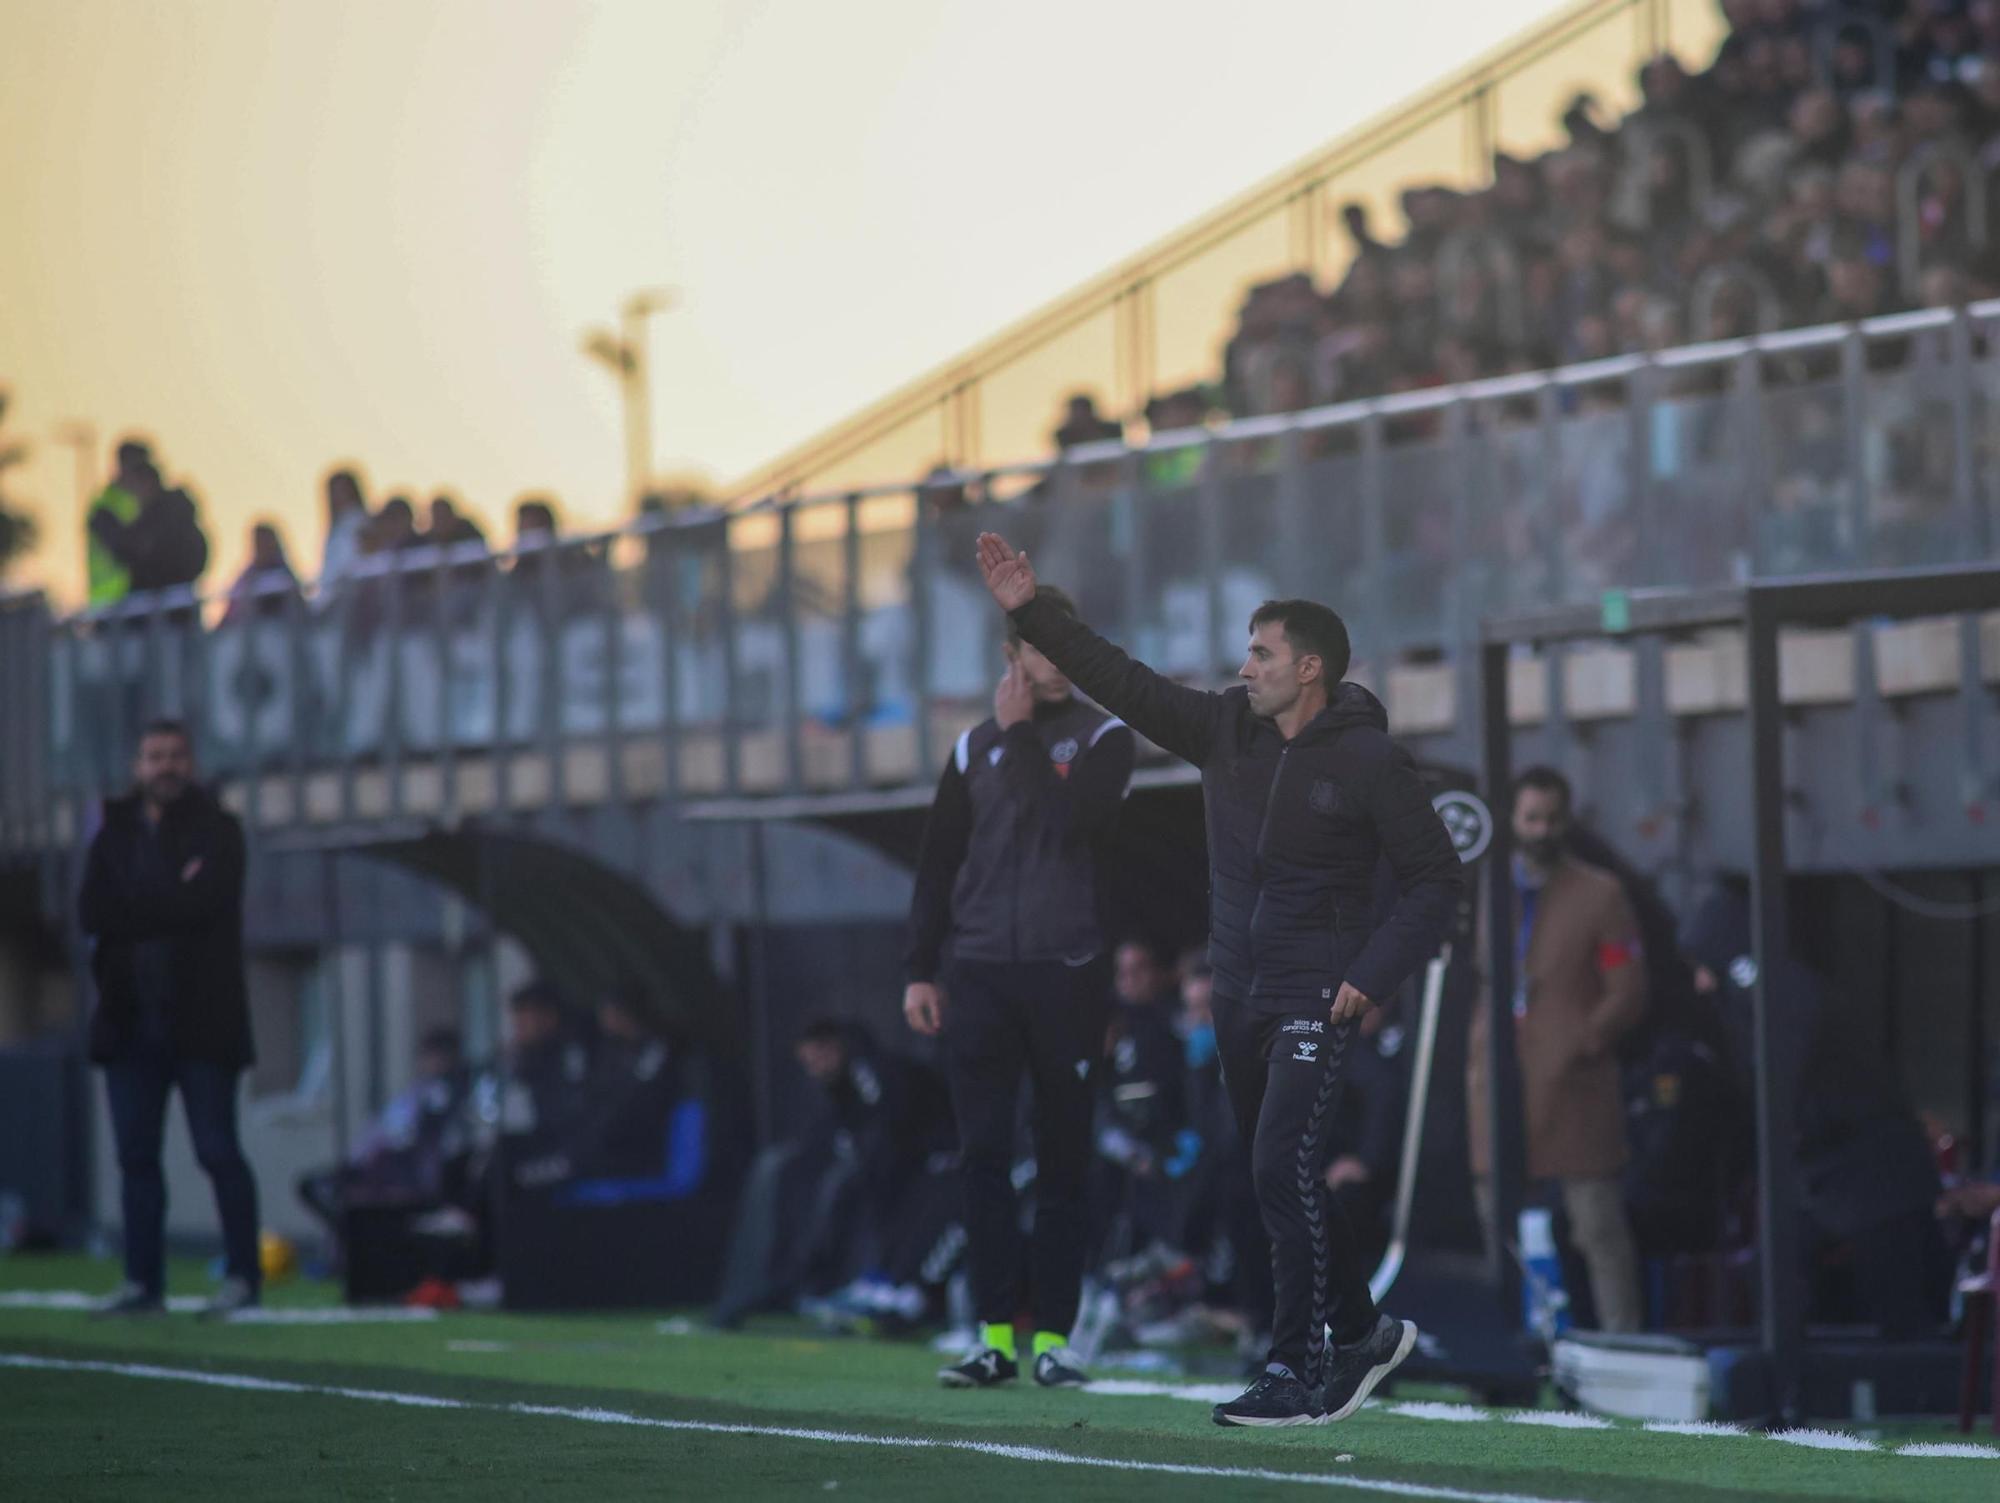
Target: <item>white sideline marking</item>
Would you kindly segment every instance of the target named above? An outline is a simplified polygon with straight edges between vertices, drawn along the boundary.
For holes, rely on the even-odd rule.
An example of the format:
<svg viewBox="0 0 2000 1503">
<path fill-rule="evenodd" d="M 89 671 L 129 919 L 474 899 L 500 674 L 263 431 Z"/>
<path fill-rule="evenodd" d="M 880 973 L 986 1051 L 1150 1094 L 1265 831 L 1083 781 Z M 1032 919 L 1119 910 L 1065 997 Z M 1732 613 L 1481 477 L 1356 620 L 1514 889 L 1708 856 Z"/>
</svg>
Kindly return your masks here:
<svg viewBox="0 0 2000 1503">
<path fill-rule="evenodd" d="M 1796 1429 L 1772 1433 L 1770 1439 L 1783 1443 L 1815 1449 L 1851 1452 L 1873 1452 L 1879 1449 L 1872 1443 L 1859 1437 L 1843 1433 L 1814 1429 Z"/>
<path fill-rule="evenodd" d="M 1670 1434 L 1716 1438 L 1744 1438 L 1749 1432 L 1737 1425 L 1722 1422 L 1702 1421 L 1653 1421 L 1645 1423 L 1644 1430 L 1651 1433 Z"/>
<path fill-rule="evenodd" d="M 438 1319 L 437 1310 L 386 1306 L 382 1307 L 254 1308 L 238 1311 L 224 1318 L 230 1324 L 307 1325 L 334 1325 L 420 1322 Z M 0 1308 L 90 1312 L 104 1296 L 73 1290 L 19 1290 L 0 1292 Z M 199 1296 L 173 1296 L 164 1302 L 169 1313 L 194 1313 L 203 1310 L 208 1302 Z"/>
<path fill-rule="evenodd" d="M 960 1452 L 1052 1465 L 1134 1473 L 1297 1484 L 1458 1503 L 1568 1503 L 1526 1494 L 1486 1492 L 1324 1473 L 1290 1472 L 1261 1468 L 1147 1462 L 1074 1454 L 1037 1447 L 973 1441 L 873 1435 L 835 1430 L 663 1419 L 605 1409 L 517 1403 L 488 1403 L 393 1391 L 320 1385 L 246 1375 L 185 1370 L 143 1364 L 64 1359 L 0 1352 L 0 1368 L 103 1374 L 251 1391 L 336 1397 L 424 1408 L 513 1414 L 672 1431 L 811 1441 L 841 1445 Z"/>
<path fill-rule="evenodd" d="M 1541 1411 L 1518 1411 L 1504 1416 L 1504 1422 L 1511 1424 L 1582 1430 L 1602 1430 L 1614 1428 L 1610 1421 L 1597 1415 L 1557 1410 Z"/>
<path fill-rule="evenodd" d="M 1484 1422 L 1492 1418 L 1488 1411 L 1474 1406 L 1436 1402 L 1408 1402 L 1385 1406 L 1385 1412 L 1407 1418 L 1458 1423 Z"/>
<path fill-rule="evenodd" d="M 1981 1445 L 1960 1443 L 1910 1443 L 1899 1448 L 1895 1454 L 1902 1457 L 1949 1458 L 1992 1460 L 2000 1460 L 2000 1450 Z"/>
<path fill-rule="evenodd" d="M 226 1317 L 226 1323 L 238 1324 L 296 1326 L 421 1323 L 438 1320 L 441 1316 L 435 1308 L 382 1307 L 268 1308 L 250 1308 Z"/>
</svg>

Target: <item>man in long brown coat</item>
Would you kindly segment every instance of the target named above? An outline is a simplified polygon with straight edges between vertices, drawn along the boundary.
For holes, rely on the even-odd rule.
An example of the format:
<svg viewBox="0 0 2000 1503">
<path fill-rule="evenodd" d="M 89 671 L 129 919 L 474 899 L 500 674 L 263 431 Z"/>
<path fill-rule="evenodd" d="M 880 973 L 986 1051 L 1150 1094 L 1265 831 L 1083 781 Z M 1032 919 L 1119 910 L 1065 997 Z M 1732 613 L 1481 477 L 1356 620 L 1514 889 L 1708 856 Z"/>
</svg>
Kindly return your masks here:
<svg viewBox="0 0 2000 1503">
<path fill-rule="evenodd" d="M 1638 1330 L 1642 1321 L 1636 1250 L 1619 1185 L 1628 1154 L 1616 1048 L 1619 1039 L 1642 1019 L 1647 999 L 1638 923 L 1616 877 L 1567 853 L 1565 843 L 1572 806 L 1568 781 L 1555 770 L 1536 766 L 1519 775 L 1513 795 L 1516 991 L 1511 1010 L 1522 1084 L 1528 1178 L 1559 1181 L 1574 1244 L 1584 1259 L 1601 1328 L 1613 1332 Z M 1483 1206 L 1490 1200 L 1491 1147 L 1487 1133 L 1487 1003 L 1483 998 L 1474 1011 L 1468 1063 L 1468 1110 L 1472 1169 Z"/>
</svg>

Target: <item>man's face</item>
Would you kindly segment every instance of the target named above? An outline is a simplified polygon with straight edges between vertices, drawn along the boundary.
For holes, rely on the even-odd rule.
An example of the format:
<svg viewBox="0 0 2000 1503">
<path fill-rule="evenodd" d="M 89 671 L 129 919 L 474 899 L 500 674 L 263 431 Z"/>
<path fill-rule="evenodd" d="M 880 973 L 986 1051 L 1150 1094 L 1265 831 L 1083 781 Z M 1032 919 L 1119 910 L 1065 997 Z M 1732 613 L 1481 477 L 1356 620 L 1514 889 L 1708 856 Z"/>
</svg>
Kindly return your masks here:
<svg viewBox="0 0 2000 1503">
<path fill-rule="evenodd" d="M 420 1052 L 417 1064 L 419 1077 L 426 1081 L 446 1079 L 458 1068 L 458 1057 L 449 1050 L 427 1049 Z"/>
<path fill-rule="evenodd" d="M 1033 645 L 1023 642 L 1010 645 L 1007 650 L 1010 661 L 1018 665 L 1027 679 L 1034 699 L 1039 703 L 1050 704 L 1059 703 L 1071 697 L 1072 689 L 1069 679 Z"/>
<path fill-rule="evenodd" d="M 1552 864 L 1560 854 L 1569 823 L 1569 813 L 1563 796 L 1558 790 L 1526 787 L 1517 793 L 1512 818 L 1513 835 L 1518 847 L 1528 859 L 1542 865 Z"/>
<path fill-rule="evenodd" d="M 607 1036 L 622 1040 L 638 1040 L 645 1036 L 646 1031 L 643 1021 L 628 1007 L 620 1003 L 604 1003 L 597 1010 L 597 1020 L 600 1031 Z"/>
<path fill-rule="evenodd" d="M 192 753 L 187 738 L 177 733 L 164 732 L 143 736 L 134 763 L 135 779 L 146 801 L 162 808 L 182 797 L 192 780 L 194 771 Z"/>
<path fill-rule="evenodd" d="M 510 1012 L 510 1042 L 515 1049 L 535 1048 L 553 1039 L 557 1033 L 559 1022 L 555 1009 L 536 1003 L 530 1005 L 514 1007 Z"/>
<path fill-rule="evenodd" d="M 1283 713 L 1297 703 L 1304 686 L 1319 677 L 1320 661 L 1316 655 L 1296 655 L 1279 622 L 1265 622 L 1252 632 L 1245 661 L 1238 673 L 1247 686 L 1252 713 L 1268 720 Z"/>
<path fill-rule="evenodd" d="M 1118 949 L 1115 959 L 1114 987 L 1119 1000 L 1129 1005 L 1143 1005 L 1152 1003 L 1160 992 L 1165 978 L 1163 969 L 1153 955 L 1142 945 L 1128 943 Z"/>
<path fill-rule="evenodd" d="M 843 1052 L 839 1045 L 829 1040 L 804 1040 L 797 1045 L 795 1054 L 802 1070 L 821 1086 L 827 1085 L 837 1077 L 844 1065 Z"/>
</svg>

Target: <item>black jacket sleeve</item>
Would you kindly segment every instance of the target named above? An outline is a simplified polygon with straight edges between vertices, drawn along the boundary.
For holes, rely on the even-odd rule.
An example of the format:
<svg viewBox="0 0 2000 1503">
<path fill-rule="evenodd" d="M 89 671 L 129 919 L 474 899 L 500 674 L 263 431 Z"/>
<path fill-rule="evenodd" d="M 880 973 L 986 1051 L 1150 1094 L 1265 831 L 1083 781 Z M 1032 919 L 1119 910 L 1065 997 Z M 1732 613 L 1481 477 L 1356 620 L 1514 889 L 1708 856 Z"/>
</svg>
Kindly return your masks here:
<svg viewBox="0 0 2000 1503">
<path fill-rule="evenodd" d="M 1207 762 L 1225 712 L 1224 696 L 1183 686 L 1133 659 L 1075 617 L 1037 598 L 1011 614 L 1020 636 L 1044 654 L 1091 699 L 1161 747 L 1199 767 Z"/>
<path fill-rule="evenodd" d="M 955 760 L 948 760 L 928 819 L 920 851 L 911 908 L 909 945 L 906 957 L 906 979 L 911 982 L 935 982 L 950 924 L 953 887 L 968 847 L 972 818 L 969 791 Z"/>
<path fill-rule="evenodd" d="M 1345 979 L 1373 1001 L 1384 1000 L 1437 950 L 1453 920 L 1463 881 L 1463 869 L 1447 831 L 1431 803 L 1408 754 L 1385 737 L 1375 777 L 1368 781 L 1367 806 L 1400 891 L 1395 905 L 1351 965 Z"/>
<path fill-rule="evenodd" d="M 1093 840 L 1112 824 L 1126 796 L 1135 756 L 1135 741 L 1128 727 L 1112 724 L 1072 764 L 1067 778 L 1058 775 L 1029 722 L 1019 722 L 1004 733 L 1004 753 L 999 764 L 1000 775 L 1036 804 L 1071 846 Z"/>
</svg>

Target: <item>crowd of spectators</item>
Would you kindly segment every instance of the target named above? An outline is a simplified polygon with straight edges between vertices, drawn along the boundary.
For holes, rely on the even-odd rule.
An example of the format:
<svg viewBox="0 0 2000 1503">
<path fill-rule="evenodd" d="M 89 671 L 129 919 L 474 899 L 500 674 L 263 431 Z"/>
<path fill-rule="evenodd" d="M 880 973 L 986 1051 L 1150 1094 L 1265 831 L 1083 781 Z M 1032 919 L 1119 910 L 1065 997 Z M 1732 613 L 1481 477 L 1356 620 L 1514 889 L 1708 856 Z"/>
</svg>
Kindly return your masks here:
<svg viewBox="0 0 2000 1503">
<path fill-rule="evenodd" d="M 1577 94 L 1561 118 L 1563 145 L 1538 157 L 1496 154 L 1486 187 L 1411 186 L 1401 193 L 1402 238 L 1392 240 L 1359 202 L 1341 212 L 1351 258 L 1332 286 L 1299 272 L 1249 288 L 1213 383 L 1157 397 L 1145 416 L 1155 432 L 1216 416 L 1251 417 L 1779 328 L 1849 320 L 2000 294 L 2000 245 L 1988 237 L 1985 182 L 2000 135 L 2000 0 L 1880 0 L 1866 7 L 1809 0 L 1722 0 L 1730 32 L 1709 66 L 1694 72 L 1668 53 L 1640 67 L 1638 109 L 1613 121 L 1590 93 Z M 1120 433 L 1081 395 L 1070 399 L 1054 439 L 1061 448 Z"/>
</svg>

